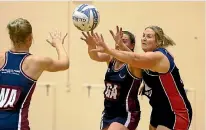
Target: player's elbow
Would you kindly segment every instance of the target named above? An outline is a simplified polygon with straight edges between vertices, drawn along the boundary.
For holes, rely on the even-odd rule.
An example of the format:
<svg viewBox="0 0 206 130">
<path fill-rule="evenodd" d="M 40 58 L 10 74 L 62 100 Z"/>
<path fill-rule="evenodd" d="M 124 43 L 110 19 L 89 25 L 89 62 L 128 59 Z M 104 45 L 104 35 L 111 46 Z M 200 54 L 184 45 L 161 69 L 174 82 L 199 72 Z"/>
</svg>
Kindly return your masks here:
<svg viewBox="0 0 206 130">
<path fill-rule="evenodd" d="M 98 62 L 101 62 L 101 59 L 99 57 L 91 55 L 89 55 L 90 59 Z"/>
<path fill-rule="evenodd" d="M 93 56 L 89 55 L 89 56 L 91 60 L 95 60 L 95 62 L 97 58 Z"/>
<path fill-rule="evenodd" d="M 69 69 L 70 65 L 69 61 L 68 61 L 63 65 L 62 70 L 66 70 Z"/>
<path fill-rule="evenodd" d="M 58 71 L 63 71 L 69 69 L 70 65 L 69 60 L 65 60 L 67 61 L 62 61 L 60 65 L 56 68 Z"/>
<path fill-rule="evenodd" d="M 90 57 L 91 59 L 98 62 L 102 62 L 102 60 L 98 58 Z"/>
<path fill-rule="evenodd" d="M 92 60 L 100 62 L 101 60 L 101 59 L 97 53 L 89 52 L 88 53 L 91 60 L 92 58 Z"/>
</svg>

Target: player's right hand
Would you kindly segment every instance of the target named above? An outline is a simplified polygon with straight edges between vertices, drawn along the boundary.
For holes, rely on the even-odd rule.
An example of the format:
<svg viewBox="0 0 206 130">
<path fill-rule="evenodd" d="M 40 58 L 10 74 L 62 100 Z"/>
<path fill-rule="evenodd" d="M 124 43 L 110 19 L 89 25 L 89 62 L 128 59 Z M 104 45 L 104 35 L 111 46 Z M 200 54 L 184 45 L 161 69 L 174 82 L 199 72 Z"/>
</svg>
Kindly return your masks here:
<svg viewBox="0 0 206 130">
<path fill-rule="evenodd" d="M 65 34 L 63 38 L 62 39 L 61 33 L 62 32 L 60 32 L 56 30 L 57 31 L 51 32 L 49 33 L 51 38 L 51 41 L 47 39 L 46 41 L 52 45 L 54 47 L 55 47 L 59 44 L 64 44 L 64 41 L 67 35 L 67 33 Z"/>
</svg>

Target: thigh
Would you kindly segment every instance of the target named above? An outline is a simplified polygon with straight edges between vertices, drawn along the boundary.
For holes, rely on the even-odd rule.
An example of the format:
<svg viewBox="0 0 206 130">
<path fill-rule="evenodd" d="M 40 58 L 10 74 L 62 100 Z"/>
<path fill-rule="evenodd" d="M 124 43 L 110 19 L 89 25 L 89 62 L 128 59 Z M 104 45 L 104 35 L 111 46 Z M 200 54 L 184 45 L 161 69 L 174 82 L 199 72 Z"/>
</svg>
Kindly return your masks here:
<svg viewBox="0 0 206 130">
<path fill-rule="evenodd" d="M 149 126 L 149 130 L 155 130 L 157 129 L 150 124 Z"/>
<path fill-rule="evenodd" d="M 130 130 L 128 128 L 121 124 L 117 122 L 112 122 L 114 123 L 111 123 L 107 130 Z"/>
<path fill-rule="evenodd" d="M 160 125 L 159 125 L 156 130 L 172 130 L 164 126 Z"/>
<path fill-rule="evenodd" d="M 100 126 L 100 130 L 115 130 L 115 128 L 118 130 L 117 128 L 121 127 L 122 129 L 122 126 L 127 127 L 123 125 L 125 124 L 127 118 L 125 117 L 126 118 L 122 117 L 109 117 L 106 115 L 105 114 L 102 118 L 101 125 Z"/>
<path fill-rule="evenodd" d="M 108 127 L 104 128 L 101 130 L 108 130 Z"/>
</svg>

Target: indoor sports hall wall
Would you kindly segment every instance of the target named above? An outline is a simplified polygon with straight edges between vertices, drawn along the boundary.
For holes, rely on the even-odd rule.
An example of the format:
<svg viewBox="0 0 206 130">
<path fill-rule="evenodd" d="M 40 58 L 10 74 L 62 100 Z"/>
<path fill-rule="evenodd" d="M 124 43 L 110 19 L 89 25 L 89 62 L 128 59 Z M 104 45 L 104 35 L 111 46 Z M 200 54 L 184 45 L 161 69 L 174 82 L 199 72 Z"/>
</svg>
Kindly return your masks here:
<svg viewBox="0 0 206 130">
<path fill-rule="evenodd" d="M 6 26 L 9 21 L 18 17 L 22 17 L 28 19 L 31 23 L 33 27 L 34 43 L 31 52 L 35 54 L 49 56 L 57 58 L 55 50 L 44 41 L 48 36 L 48 32 L 56 28 L 62 31 L 62 33 L 68 32 L 69 35 L 65 42 L 65 46 L 68 50 L 71 64 L 68 71 L 53 73 L 49 73 L 45 72 L 40 79 L 33 97 L 30 110 L 30 122 L 32 130 L 99 130 L 99 126 L 103 107 L 103 85 L 104 75 L 107 67 L 105 63 L 98 63 L 91 60 L 87 53 L 87 46 L 84 42 L 80 40 L 81 32 L 74 27 L 71 18 L 73 9 L 83 2 L 0 2 L 0 15 L 1 19 L 0 34 L 0 45 L 1 51 L 9 48 L 10 41 L 7 33 Z M 136 52 L 141 52 L 140 39 L 144 28 L 150 25 L 157 25 L 163 28 L 166 34 L 170 36 L 177 44 L 177 45 L 170 49 L 174 56 L 181 73 L 185 86 L 189 90 L 188 95 L 194 110 L 192 125 L 190 130 L 204 130 L 205 114 L 205 90 L 204 86 L 205 58 L 204 54 L 205 50 L 205 25 L 204 21 L 205 17 L 205 7 L 204 2 L 87 2 L 85 3 L 93 4 L 99 9 L 100 15 L 100 23 L 96 30 L 103 35 L 105 40 L 110 46 L 114 46 L 114 42 L 109 32 L 109 29 L 115 29 L 116 25 L 122 26 L 125 30 L 133 32 L 136 36 Z M 148 130 L 150 111 L 151 110 L 146 97 L 139 97 L 141 104 L 142 115 L 138 130 Z M 93 85 L 89 92 L 85 84 Z"/>
</svg>

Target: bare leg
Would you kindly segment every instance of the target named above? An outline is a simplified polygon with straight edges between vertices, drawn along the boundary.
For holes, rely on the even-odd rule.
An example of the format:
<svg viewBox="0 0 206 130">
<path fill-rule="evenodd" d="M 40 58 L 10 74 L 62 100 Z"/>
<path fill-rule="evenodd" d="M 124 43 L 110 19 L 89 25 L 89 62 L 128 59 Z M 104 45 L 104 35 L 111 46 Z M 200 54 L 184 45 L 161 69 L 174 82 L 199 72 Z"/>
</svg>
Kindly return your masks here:
<svg viewBox="0 0 206 130">
<path fill-rule="evenodd" d="M 115 122 L 113 122 L 109 127 L 107 130 L 130 130 L 127 128 L 123 125 L 119 123 Z"/>
<path fill-rule="evenodd" d="M 157 129 L 150 124 L 149 126 L 149 130 L 155 130 Z"/>
<path fill-rule="evenodd" d="M 164 126 L 160 125 L 159 125 L 156 130 L 172 130 Z"/>
</svg>

